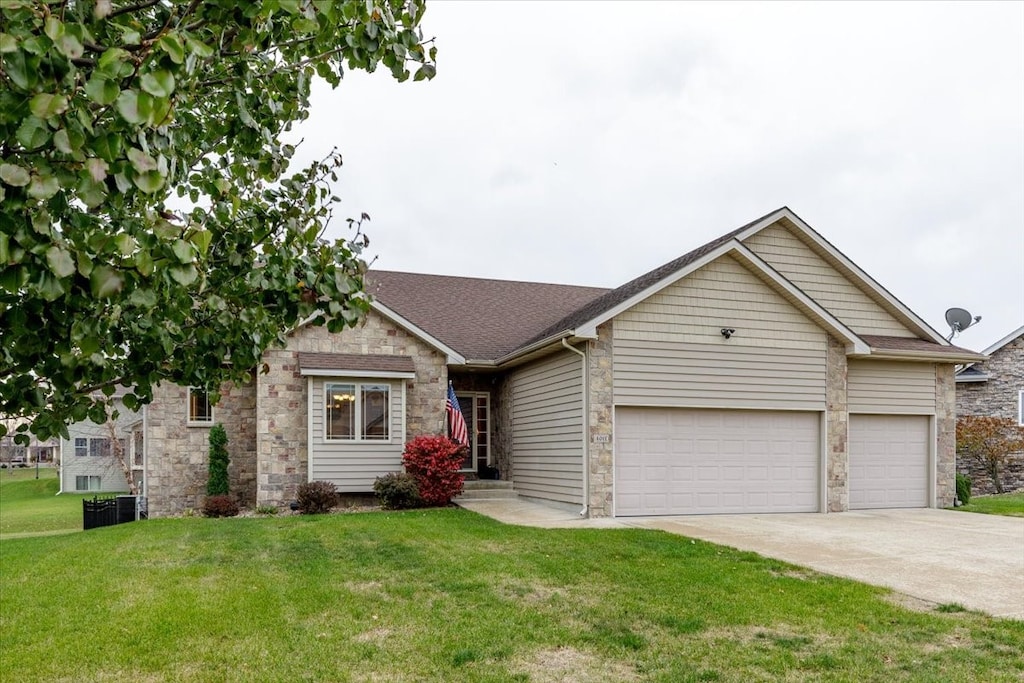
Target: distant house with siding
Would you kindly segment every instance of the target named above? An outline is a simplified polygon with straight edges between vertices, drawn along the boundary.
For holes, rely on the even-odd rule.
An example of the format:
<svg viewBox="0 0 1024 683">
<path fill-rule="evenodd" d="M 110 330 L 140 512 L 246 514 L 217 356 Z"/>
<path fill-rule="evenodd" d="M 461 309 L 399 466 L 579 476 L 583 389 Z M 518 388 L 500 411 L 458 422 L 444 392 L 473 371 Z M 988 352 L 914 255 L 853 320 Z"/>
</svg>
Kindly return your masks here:
<svg viewBox="0 0 1024 683">
<path fill-rule="evenodd" d="M 144 489 L 143 446 L 143 428 L 141 412 L 128 411 L 115 394 L 112 407 L 118 411 L 118 418 L 103 424 L 97 424 L 87 420 L 69 425 L 69 438 L 60 440 L 59 459 L 60 493 L 94 493 L 127 492 L 130 488 L 120 461 L 115 455 L 115 444 L 120 447 L 140 491 Z"/>
</svg>

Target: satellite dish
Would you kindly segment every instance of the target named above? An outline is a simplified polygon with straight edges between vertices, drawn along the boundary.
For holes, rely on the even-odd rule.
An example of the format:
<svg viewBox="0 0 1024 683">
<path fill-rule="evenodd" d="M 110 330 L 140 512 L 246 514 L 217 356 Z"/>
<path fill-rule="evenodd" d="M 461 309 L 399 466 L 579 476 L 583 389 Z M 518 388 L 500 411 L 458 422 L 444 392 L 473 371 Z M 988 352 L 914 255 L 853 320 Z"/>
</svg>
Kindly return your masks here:
<svg viewBox="0 0 1024 683">
<path fill-rule="evenodd" d="M 945 318 L 951 329 L 951 333 L 947 340 L 950 340 L 959 333 L 977 323 L 981 321 L 981 316 L 973 316 L 967 310 L 955 307 L 947 310 L 945 314 Z"/>
</svg>

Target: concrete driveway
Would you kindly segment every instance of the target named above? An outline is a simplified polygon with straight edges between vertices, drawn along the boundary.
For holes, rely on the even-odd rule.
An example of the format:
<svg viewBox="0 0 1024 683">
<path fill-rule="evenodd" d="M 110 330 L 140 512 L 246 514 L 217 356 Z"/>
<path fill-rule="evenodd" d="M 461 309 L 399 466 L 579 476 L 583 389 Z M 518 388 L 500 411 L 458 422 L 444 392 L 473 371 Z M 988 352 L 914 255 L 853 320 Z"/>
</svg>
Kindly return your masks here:
<svg viewBox="0 0 1024 683">
<path fill-rule="evenodd" d="M 1024 518 L 1019 518 L 931 509 L 886 510 L 822 514 L 725 515 L 580 519 L 577 509 L 559 508 L 521 499 L 460 501 L 458 505 L 509 524 L 550 528 L 611 528 L 634 527 L 658 529 L 758 553 L 826 573 L 894 589 L 909 596 L 937 604 L 954 603 L 997 616 L 1024 620 Z"/>
<path fill-rule="evenodd" d="M 617 519 L 625 525 L 662 530 L 754 552 L 826 573 L 890 588 L 913 597 L 940 604 L 956 603 L 997 616 L 1024 620 L 1024 519 L 932 509 L 909 509 L 814 514 L 725 515 L 634 518 Z"/>
</svg>

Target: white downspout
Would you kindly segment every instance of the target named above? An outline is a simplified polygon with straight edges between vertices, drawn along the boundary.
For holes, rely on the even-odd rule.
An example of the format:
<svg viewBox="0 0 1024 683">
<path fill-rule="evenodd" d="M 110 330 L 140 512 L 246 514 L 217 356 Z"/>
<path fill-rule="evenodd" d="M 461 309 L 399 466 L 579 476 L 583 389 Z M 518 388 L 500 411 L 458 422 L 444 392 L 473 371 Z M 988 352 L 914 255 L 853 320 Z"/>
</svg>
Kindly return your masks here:
<svg viewBox="0 0 1024 683">
<path fill-rule="evenodd" d="M 582 399 L 582 455 L 583 495 L 583 506 L 579 513 L 580 517 L 587 517 L 589 510 L 589 460 L 588 456 L 589 408 L 587 360 L 587 354 L 569 344 L 566 338 L 562 338 L 561 343 L 563 347 L 581 357 Z"/>
<path fill-rule="evenodd" d="M 56 495 L 60 495 L 64 492 L 63 485 L 64 467 L 64 451 L 63 446 L 64 442 L 64 438 L 60 437 L 58 441 L 57 466 L 58 473 L 59 489 Z"/>
</svg>

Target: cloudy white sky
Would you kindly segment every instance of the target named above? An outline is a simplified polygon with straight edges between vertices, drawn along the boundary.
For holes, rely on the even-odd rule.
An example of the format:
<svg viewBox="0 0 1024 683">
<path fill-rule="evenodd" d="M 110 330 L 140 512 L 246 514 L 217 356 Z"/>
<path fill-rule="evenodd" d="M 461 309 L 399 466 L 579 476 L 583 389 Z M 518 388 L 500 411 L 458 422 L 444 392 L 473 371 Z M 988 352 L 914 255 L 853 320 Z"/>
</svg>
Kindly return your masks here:
<svg viewBox="0 0 1024 683">
<path fill-rule="evenodd" d="M 1024 2 L 938 3 L 453 2 L 432 0 L 422 26 L 438 42 L 438 75 L 432 82 L 395 84 L 387 74 L 349 74 L 339 89 L 317 91 L 311 118 L 300 128 L 310 157 L 337 145 L 346 161 L 336 192 L 343 198 L 341 217 L 369 213 L 370 256 L 384 269 L 613 287 L 785 204 L 943 334 L 945 309 L 958 305 L 984 318 L 954 343 L 980 350 L 1024 323 Z M 340 218 L 331 229 L 336 237 L 346 233 Z"/>
</svg>

